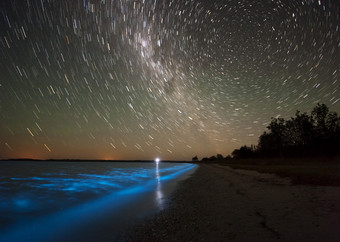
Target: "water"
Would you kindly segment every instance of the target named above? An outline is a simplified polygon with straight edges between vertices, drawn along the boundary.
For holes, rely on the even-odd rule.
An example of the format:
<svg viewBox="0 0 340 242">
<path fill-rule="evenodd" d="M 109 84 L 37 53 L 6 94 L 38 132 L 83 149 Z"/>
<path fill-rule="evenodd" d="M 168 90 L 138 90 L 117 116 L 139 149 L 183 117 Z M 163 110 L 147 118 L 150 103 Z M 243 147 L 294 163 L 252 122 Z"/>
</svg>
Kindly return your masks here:
<svg viewBox="0 0 340 242">
<path fill-rule="evenodd" d="M 110 241 L 121 235 L 138 219 L 165 208 L 169 194 L 179 180 L 184 178 L 193 171 L 196 166 L 192 164 L 174 163 L 140 163 L 80 162 L 47 162 L 11 161 L 9 162 L 0 162 L 0 241 L 71 241 L 80 240 L 84 241 L 103 240 Z"/>
</svg>

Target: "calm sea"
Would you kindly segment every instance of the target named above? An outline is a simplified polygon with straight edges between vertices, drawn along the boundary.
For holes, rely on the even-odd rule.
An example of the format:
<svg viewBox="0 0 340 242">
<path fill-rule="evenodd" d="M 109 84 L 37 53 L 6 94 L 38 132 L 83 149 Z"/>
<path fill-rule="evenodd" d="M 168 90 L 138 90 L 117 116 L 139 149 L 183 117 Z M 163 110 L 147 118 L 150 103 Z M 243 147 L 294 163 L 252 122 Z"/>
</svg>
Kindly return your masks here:
<svg viewBox="0 0 340 242">
<path fill-rule="evenodd" d="M 195 164 L 181 163 L 101 162 L 42 162 L 20 161 L 0 162 L 0 241 L 75 241 L 79 240 L 91 241 L 95 240 L 110 241 L 118 238 L 134 224 L 137 220 L 156 212 L 166 207 L 170 192 L 173 190 L 179 180 L 184 179 L 196 168 Z"/>
</svg>

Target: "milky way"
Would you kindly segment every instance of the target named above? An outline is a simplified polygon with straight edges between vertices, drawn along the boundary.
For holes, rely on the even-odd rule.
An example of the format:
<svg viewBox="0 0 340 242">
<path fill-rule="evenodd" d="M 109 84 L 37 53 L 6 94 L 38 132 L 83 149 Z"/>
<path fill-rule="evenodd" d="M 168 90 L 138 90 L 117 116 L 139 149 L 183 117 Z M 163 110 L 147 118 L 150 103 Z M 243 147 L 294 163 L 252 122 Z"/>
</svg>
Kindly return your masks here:
<svg viewBox="0 0 340 242">
<path fill-rule="evenodd" d="M 28 157 L 33 158 L 128 159 L 189 159 L 196 154 L 201 158 L 219 153 L 226 155 L 241 145 L 256 144 L 259 136 L 265 129 L 271 117 L 290 117 L 298 110 L 308 113 L 318 102 L 327 104 L 331 110 L 340 113 L 339 72 L 339 57 L 340 37 L 339 32 L 340 10 L 338 1 L 316 1 L 244 0 L 214 1 L 146 0 L 142 1 L 122 0 L 81 1 L 53 0 L 0 0 L 0 49 L 1 53 L 0 100 L 0 158 Z"/>
</svg>

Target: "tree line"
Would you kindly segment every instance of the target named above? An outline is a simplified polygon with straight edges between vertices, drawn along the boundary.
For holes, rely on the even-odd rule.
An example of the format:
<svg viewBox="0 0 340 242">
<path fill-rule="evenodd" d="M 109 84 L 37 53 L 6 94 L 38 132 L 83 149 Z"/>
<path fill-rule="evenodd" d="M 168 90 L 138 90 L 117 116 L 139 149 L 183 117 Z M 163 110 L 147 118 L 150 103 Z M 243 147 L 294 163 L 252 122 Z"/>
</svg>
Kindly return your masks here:
<svg viewBox="0 0 340 242">
<path fill-rule="evenodd" d="M 324 104 L 318 104 L 313 109 L 309 115 L 306 113 L 296 112 L 295 116 L 288 120 L 281 118 L 272 118 L 270 123 L 267 127 L 267 130 L 259 138 L 257 145 L 246 146 L 246 145 L 234 150 L 232 153 L 232 157 L 237 159 L 242 158 L 288 157 L 324 156 L 329 156 L 340 155 L 340 118 L 336 112 L 330 112 L 328 107 Z M 209 158 L 203 158 L 202 161 L 209 161 L 221 159 L 221 155 L 217 155 L 220 157 L 213 156 Z M 197 155 L 192 161 L 198 160 Z M 229 155 L 227 158 L 231 158 Z"/>
</svg>

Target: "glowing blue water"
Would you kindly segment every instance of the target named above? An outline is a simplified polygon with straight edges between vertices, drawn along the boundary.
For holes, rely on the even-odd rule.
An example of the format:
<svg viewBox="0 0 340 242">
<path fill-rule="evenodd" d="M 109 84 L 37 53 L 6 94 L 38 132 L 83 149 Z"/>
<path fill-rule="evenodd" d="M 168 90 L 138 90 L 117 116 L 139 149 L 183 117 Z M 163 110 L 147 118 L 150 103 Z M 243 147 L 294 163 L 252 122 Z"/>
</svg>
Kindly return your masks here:
<svg viewBox="0 0 340 242">
<path fill-rule="evenodd" d="M 192 164 L 160 163 L 117 163 L 95 162 L 12 162 L 0 162 L 0 241 L 27 241 L 78 240 L 111 239 L 125 228 L 124 223 L 129 225 L 129 220 L 137 218 L 141 214 L 163 208 L 169 184 L 196 167 Z M 80 237 L 79 233 L 83 234 L 84 229 L 89 231 L 85 237 Z"/>
</svg>

